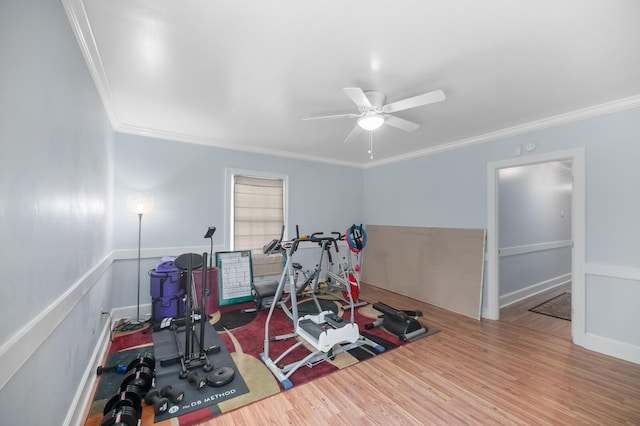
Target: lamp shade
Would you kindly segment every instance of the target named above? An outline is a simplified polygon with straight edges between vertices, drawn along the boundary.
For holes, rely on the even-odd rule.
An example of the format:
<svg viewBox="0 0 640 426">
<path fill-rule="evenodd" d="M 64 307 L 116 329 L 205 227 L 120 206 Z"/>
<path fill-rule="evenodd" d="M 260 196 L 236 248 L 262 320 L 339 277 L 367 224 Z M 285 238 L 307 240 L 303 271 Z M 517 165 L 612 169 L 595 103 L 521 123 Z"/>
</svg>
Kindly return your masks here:
<svg viewBox="0 0 640 426">
<path fill-rule="evenodd" d="M 383 117 L 374 113 L 375 114 L 368 114 L 358 119 L 358 125 L 362 128 L 370 131 L 375 130 L 382 125 L 384 121 Z"/>
<path fill-rule="evenodd" d="M 131 212 L 137 214 L 147 214 L 153 210 L 154 202 L 152 197 L 134 195 L 127 198 L 127 209 Z"/>
</svg>

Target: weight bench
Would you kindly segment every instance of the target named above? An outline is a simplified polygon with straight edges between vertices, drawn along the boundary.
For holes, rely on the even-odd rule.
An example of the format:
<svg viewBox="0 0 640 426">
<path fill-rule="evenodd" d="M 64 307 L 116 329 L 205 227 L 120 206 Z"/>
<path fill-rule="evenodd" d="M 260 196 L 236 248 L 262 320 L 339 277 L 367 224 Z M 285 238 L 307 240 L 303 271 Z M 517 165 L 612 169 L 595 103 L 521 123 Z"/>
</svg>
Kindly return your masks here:
<svg viewBox="0 0 640 426">
<path fill-rule="evenodd" d="M 266 280 L 253 283 L 252 294 L 253 301 L 255 305 L 255 309 L 258 310 L 268 309 L 273 301 L 274 296 L 278 286 L 278 282 L 274 280 Z"/>
<path fill-rule="evenodd" d="M 422 316 L 422 311 L 403 310 L 399 310 L 381 302 L 372 304 L 373 308 L 383 313 L 376 321 L 365 324 L 365 329 L 371 329 L 382 325 L 386 330 L 393 334 L 398 336 L 401 341 L 407 341 L 418 337 L 427 333 L 428 330 L 418 321 L 418 317 Z"/>
<path fill-rule="evenodd" d="M 253 301 L 255 305 L 255 310 L 269 309 L 275 295 L 279 283 L 275 280 L 265 280 L 253 283 L 252 294 Z M 295 270 L 301 270 L 302 266 L 298 263 L 293 262 L 292 265 Z M 252 311 L 251 309 L 247 309 L 246 312 Z M 298 290 L 301 292 L 302 289 Z"/>
</svg>

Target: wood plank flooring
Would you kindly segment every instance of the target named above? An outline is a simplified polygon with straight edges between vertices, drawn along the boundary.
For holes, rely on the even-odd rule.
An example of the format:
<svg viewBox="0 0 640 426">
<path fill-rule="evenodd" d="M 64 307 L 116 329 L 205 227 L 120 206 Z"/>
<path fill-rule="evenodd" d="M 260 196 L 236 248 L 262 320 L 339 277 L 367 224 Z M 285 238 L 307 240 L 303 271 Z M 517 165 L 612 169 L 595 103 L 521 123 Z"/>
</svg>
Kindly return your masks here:
<svg viewBox="0 0 640 426">
<path fill-rule="evenodd" d="M 440 328 L 440 332 L 380 356 L 210 420 L 203 425 L 346 425 L 619 425 L 640 424 L 640 365 L 598 354 L 574 345 L 567 339 L 505 321 L 476 321 L 424 303 L 364 284 L 361 290 L 362 297 L 372 302 L 381 301 L 400 309 L 419 309 L 424 312 L 424 323 Z"/>
<path fill-rule="evenodd" d="M 571 340 L 571 322 L 566 320 L 555 318 L 537 313 L 531 312 L 528 310 L 537 306 L 563 293 L 571 291 L 571 282 L 538 294 L 503 308 L 500 311 L 500 321 L 515 324 L 529 329 L 536 330 L 559 337 L 566 339 Z"/>
</svg>

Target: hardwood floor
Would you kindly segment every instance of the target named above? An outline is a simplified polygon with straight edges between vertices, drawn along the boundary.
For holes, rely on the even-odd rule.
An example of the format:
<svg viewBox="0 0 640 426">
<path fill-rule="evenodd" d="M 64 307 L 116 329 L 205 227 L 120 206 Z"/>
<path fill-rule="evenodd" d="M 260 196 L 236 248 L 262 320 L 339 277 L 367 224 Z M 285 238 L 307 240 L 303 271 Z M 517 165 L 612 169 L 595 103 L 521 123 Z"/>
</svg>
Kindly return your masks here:
<svg viewBox="0 0 640 426">
<path fill-rule="evenodd" d="M 475 320 L 371 286 L 363 285 L 361 291 L 365 299 L 374 302 L 379 300 L 400 309 L 421 309 L 426 324 L 439 328 L 440 332 L 330 375 L 212 419 L 203 425 L 346 425 L 579 425 L 605 425 L 640 424 L 640 365 L 598 354 L 574 345 L 567 339 L 505 321 Z"/>
<path fill-rule="evenodd" d="M 530 329 L 549 334 L 566 339 L 571 340 L 571 322 L 566 320 L 555 318 L 537 313 L 531 312 L 529 310 L 560 294 L 571 291 L 571 282 L 561 286 L 551 289 L 510 305 L 500 310 L 500 321 L 515 324 Z"/>
</svg>

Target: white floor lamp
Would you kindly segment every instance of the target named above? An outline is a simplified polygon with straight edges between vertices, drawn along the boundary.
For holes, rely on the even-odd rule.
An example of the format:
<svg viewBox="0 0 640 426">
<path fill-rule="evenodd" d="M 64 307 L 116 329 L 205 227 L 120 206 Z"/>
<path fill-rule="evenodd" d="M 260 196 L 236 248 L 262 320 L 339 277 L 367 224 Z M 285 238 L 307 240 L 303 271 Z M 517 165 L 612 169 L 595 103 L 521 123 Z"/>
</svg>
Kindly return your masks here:
<svg viewBox="0 0 640 426">
<path fill-rule="evenodd" d="M 138 235 L 137 275 L 137 314 L 135 322 L 131 320 L 130 324 L 142 325 L 140 318 L 140 278 L 141 270 L 140 272 L 141 264 L 141 226 L 143 214 L 150 213 L 153 209 L 153 197 L 131 196 L 127 200 L 127 207 L 130 212 L 137 214 L 139 218 Z"/>
</svg>

